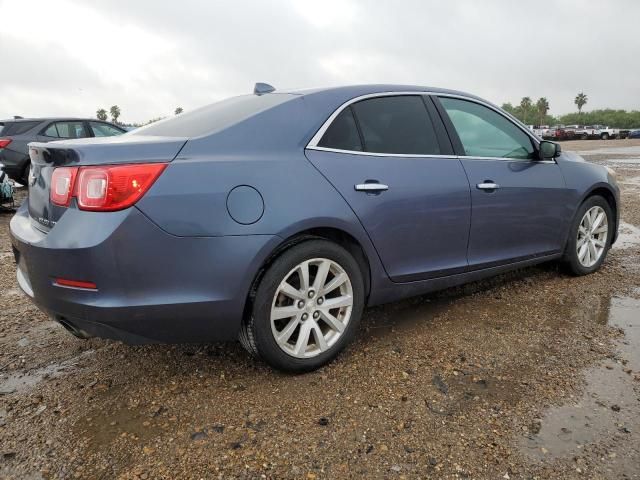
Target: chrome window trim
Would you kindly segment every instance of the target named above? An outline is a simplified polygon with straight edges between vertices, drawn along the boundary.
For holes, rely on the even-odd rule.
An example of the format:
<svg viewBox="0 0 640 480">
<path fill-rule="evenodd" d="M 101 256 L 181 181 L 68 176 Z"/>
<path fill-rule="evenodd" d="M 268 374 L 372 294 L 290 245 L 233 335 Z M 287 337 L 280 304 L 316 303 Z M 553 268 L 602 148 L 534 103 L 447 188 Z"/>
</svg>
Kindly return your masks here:
<svg viewBox="0 0 640 480">
<path fill-rule="evenodd" d="M 427 91 L 398 91 L 396 92 L 381 92 L 362 95 L 351 99 L 345 102 L 336 109 L 322 125 L 308 143 L 305 149 L 362 155 L 375 156 L 402 157 L 421 158 L 469 158 L 495 160 L 518 161 L 534 161 L 540 163 L 556 163 L 555 160 L 549 161 L 545 160 L 525 159 L 501 157 L 480 157 L 468 155 L 459 156 L 453 155 L 398 154 L 344 150 L 318 146 L 318 144 L 331 124 L 342 111 L 351 105 L 362 100 L 373 98 L 395 96 L 423 96 L 428 95 L 455 98 L 472 102 L 482 105 L 494 111 L 512 123 L 529 137 L 538 149 L 541 141 L 528 129 L 515 119 L 506 114 L 496 107 L 488 103 L 478 99 L 459 94 L 443 93 Z"/>
<path fill-rule="evenodd" d="M 368 152 L 349 150 L 338 149 L 327 147 L 313 146 L 309 146 L 305 149 L 311 150 L 324 151 L 338 153 L 358 155 L 368 156 L 385 157 L 412 158 L 447 158 L 454 159 L 458 157 L 454 154 L 447 155 L 437 154 L 396 154 L 390 153 Z"/>
<path fill-rule="evenodd" d="M 344 154 L 366 156 L 381 157 L 404 158 L 431 158 L 454 159 L 460 160 L 464 159 L 483 160 L 491 160 L 521 162 L 529 162 L 543 164 L 556 164 L 555 160 L 546 160 L 526 159 L 503 157 L 489 157 L 467 156 L 458 156 L 454 154 L 448 155 L 409 154 L 392 154 L 369 152 L 356 151 L 337 149 L 326 147 L 315 147 L 311 146 L 306 148 L 306 150 L 321 151 Z"/>
</svg>

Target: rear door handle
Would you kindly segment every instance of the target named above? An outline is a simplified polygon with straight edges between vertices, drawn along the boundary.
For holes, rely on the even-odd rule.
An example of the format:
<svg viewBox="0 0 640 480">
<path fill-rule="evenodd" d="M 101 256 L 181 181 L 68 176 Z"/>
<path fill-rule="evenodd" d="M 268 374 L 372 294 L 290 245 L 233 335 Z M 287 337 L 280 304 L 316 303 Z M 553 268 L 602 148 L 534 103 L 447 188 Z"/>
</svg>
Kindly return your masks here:
<svg viewBox="0 0 640 480">
<path fill-rule="evenodd" d="M 377 183 L 372 182 L 370 183 L 365 183 L 353 185 L 356 191 L 361 191 L 368 192 L 372 193 L 385 191 L 389 189 L 388 185 Z"/>
<path fill-rule="evenodd" d="M 477 188 L 483 190 L 495 190 L 500 188 L 500 186 L 492 181 L 486 180 L 484 182 L 477 184 Z"/>
</svg>

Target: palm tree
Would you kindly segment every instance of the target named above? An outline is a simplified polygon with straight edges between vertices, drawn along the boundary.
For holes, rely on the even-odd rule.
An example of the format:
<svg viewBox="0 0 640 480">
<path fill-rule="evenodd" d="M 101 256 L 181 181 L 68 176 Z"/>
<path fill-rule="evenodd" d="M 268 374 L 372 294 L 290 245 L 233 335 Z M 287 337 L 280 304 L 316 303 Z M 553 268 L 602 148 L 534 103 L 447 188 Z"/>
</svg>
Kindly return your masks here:
<svg viewBox="0 0 640 480">
<path fill-rule="evenodd" d="M 118 119 L 121 113 L 120 109 L 117 105 L 113 105 L 110 109 L 110 113 L 112 118 L 112 121 L 117 124 L 118 123 Z"/>
<path fill-rule="evenodd" d="M 544 120 L 549 110 L 549 103 L 545 97 L 541 97 L 536 103 L 536 108 L 539 115 L 539 123 L 540 125 L 544 124 Z"/>
<path fill-rule="evenodd" d="M 581 114 L 582 112 L 582 107 L 587 104 L 588 100 L 588 99 L 587 95 L 583 92 L 581 92 L 575 97 L 574 102 L 578 108 L 578 113 Z"/>
<path fill-rule="evenodd" d="M 108 119 L 107 111 L 103 108 L 99 108 L 96 113 L 96 117 L 98 120 L 105 121 Z"/>
<path fill-rule="evenodd" d="M 530 97 L 523 97 L 520 103 L 520 106 L 522 110 L 523 119 L 523 123 L 527 124 L 527 116 L 528 112 L 532 105 L 532 102 Z"/>
<path fill-rule="evenodd" d="M 183 108 L 181 107 L 177 107 L 175 110 L 175 115 L 179 115 L 179 114 L 183 113 Z"/>
</svg>

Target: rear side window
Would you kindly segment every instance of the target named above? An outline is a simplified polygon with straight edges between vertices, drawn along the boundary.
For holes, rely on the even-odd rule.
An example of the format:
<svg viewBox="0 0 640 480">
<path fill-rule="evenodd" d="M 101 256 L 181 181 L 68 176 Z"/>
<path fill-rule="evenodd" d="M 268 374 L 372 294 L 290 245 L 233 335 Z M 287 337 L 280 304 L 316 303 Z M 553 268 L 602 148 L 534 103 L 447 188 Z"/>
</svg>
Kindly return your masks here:
<svg viewBox="0 0 640 480">
<path fill-rule="evenodd" d="M 256 114 L 281 104 L 296 97 L 296 95 L 271 93 L 263 95 L 247 95 L 230 98 L 210 105 L 141 127 L 133 131 L 132 135 L 183 137 L 196 137 L 217 132 L 240 122 Z"/>
<path fill-rule="evenodd" d="M 489 157 L 523 159 L 531 159 L 534 155 L 534 148 L 529 136 L 511 121 L 488 107 L 469 101 L 446 97 L 440 97 L 440 101 L 445 109 L 458 134 L 467 156 Z"/>
<path fill-rule="evenodd" d="M 416 95 L 409 96 L 396 96 L 372 98 L 355 103 L 352 107 L 363 137 L 365 151 L 375 153 L 408 154 L 425 155 L 441 153 L 434 128 L 425 105 L 421 97 Z"/>
<path fill-rule="evenodd" d="M 0 131 L 3 133 L 1 134 L 7 136 L 14 135 L 12 136 L 24 134 L 42 122 L 38 121 L 22 121 L 20 122 L 7 122 L 4 124 L 4 128 L 0 127 Z"/>
<path fill-rule="evenodd" d="M 43 134 L 46 136 L 56 138 L 83 138 L 88 136 L 86 132 L 82 121 L 63 121 L 53 123 L 47 127 Z"/>
<path fill-rule="evenodd" d="M 326 131 L 318 145 L 322 147 L 353 151 L 362 151 L 363 149 L 360 137 L 351 107 L 347 107 L 337 116 Z"/>
<path fill-rule="evenodd" d="M 95 137 L 103 137 L 120 135 L 124 133 L 123 131 L 111 125 L 99 122 L 89 122 L 90 126 Z"/>
</svg>

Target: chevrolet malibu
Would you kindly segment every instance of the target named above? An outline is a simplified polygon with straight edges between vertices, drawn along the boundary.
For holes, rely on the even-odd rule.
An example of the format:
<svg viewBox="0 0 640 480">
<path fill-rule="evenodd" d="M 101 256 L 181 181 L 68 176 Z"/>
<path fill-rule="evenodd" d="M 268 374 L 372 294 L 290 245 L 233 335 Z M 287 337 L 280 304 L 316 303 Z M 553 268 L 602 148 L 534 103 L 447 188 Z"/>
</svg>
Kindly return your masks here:
<svg viewBox="0 0 640 480">
<path fill-rule="evenodd" d="M 358 86 L 282 92 L 258 83 L 253 94 L 226 100 L 119 136 L 30 144 L 31 171 L 28 198 L 10 222 L 19 286 L 37 305 L 78 337 L 100 336 L 135 343 L 162 342 L 203 342 L 239 339 L 245 348 L 279 370 L 298 372 L 312 370 L 332 360 L 355 336 L 364 307 L 422 294 L 542 262 L 562 261 L 575 276 L 599 270 L 618 232 L 619 192 L 611 169 L 589 163 L 532 134 L 525 126 L 497 107 L 473 95 L 444 89 L 388 85 Z"/>
</svg>

